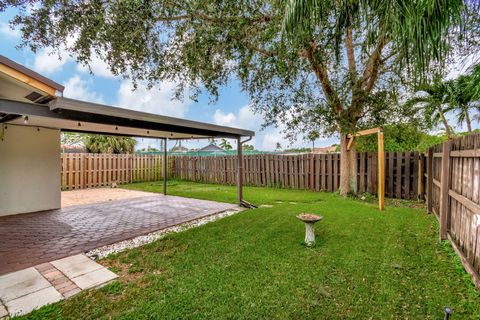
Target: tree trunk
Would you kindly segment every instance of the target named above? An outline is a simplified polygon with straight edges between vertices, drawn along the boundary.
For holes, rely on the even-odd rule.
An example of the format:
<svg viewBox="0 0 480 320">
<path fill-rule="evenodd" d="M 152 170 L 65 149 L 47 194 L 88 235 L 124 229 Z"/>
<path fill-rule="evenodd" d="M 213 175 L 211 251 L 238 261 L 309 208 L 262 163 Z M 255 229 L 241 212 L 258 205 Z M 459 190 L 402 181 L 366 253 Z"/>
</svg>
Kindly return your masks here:
<svg viewBox="0 0 480 320">
<path fill-rule="evenodd" d="M 439 110 L 439 113 L 443 123 L 446 130 L 446 132 L 448 139 L 452 139 L 453 137 L 452 131 L 450 126 L 449 125 L 447 120 L 442 110 Z"/>
<path fill-rule="evenodd" d="M 352 144 L 349 150 L 347 150 L 347 146 L 349 140 L 345 134 L 341 134 L 341 139 L 340 143 L 341 147 L 340 180 L 340 193 L 342 196 L 346 196 L 349 194 L 357 194 L 357 163 L 355 147 L 355 140 Z"/>
<path fill-rule="evenodd" d="M 466 108 L 465 113 L 465 118 L 467 126 L 468 132 L 470 133 L 472 132 L 472 128 L 471 119 L 470 117 L 468 108 Z"/>
</svg>

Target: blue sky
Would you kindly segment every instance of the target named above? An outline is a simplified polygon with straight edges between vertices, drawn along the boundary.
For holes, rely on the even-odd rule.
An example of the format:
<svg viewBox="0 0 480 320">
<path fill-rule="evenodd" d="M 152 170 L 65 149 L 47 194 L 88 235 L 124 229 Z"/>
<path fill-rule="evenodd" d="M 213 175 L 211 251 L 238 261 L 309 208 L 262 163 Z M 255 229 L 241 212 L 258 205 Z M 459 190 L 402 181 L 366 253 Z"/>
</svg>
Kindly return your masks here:
<svg viewBox="0 0 480 320">
<path fill-rule="evenodd" d="M 267 128 L 261 131 L 262 117 L 250 111 L 248 95 L 241 91 L 238 82 L 234 81 L 227 86 L 221 88 L 218 102 L 211 103 L 207 94 L 202 94 L 196 102 L 189 100 L 187 94 L 184 101 L 171 101 L 174 83 L 164 82 L 151 90 L 142 85 L 134 92 L 130 82 L 119 77 L 114 77 L 110 72 L 107 65 L 101 59 L 94 59 L 91 63 L 92 75 L 86 67 L 80 65 L 66 53 L 62 52 L 60 61 L 57 54 L 50 55 L 50 50 L 43 49 L 35 54 L 26 48 L 19 50 L 15 49 L 20 39 L 20 33 L 10 29 L 8 24 L 11 14 L 7 12 L 0 14 L 0 36 L 1 40 L 0 54 L 38 72 L 43 75 L 65 86 L 64 96 L 67 97 L 112 105 L 149 112 L 199 121 L 254 130 L 256 135 L 252 142 L 257 149 L 264 150 L 274 150 L 278 141 L 283 148 L 311 146 L 310 142 L 304 141 L 302 136 L 292 144 L 283 138 L 282 128 Z M 139 139 L 137 147 L 158 146 L 160 142 L 150 139 Z M 329 139 L 320 139 L 316 141 L 315 146 L 326 146 L 336 142 L 336 136 Z M 193 141 L 183 144 L 189 147 L 200 147 L 208 143 L 204 141 Z"/>
</svg>

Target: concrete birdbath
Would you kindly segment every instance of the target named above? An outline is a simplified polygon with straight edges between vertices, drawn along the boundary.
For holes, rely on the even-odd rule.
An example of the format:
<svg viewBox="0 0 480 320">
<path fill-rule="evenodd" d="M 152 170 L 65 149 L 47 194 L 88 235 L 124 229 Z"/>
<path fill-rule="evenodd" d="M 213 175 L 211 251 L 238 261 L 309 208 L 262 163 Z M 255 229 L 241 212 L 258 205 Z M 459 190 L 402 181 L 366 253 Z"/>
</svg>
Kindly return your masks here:
<svg viewBox="0 0 480 320">
<path fill-rule="evenodd" d="M 305 245 L 308 246 L 313 246 L 315 245 L 315 241 L 314 224 L 319 221 L 323 219 L 323 217 L 321 216 L 315 215 L 313 214 L 304 213 L 297 215 L 298 219 L 305 223 L 306 230 L 305 237 Z"/>
</svg>

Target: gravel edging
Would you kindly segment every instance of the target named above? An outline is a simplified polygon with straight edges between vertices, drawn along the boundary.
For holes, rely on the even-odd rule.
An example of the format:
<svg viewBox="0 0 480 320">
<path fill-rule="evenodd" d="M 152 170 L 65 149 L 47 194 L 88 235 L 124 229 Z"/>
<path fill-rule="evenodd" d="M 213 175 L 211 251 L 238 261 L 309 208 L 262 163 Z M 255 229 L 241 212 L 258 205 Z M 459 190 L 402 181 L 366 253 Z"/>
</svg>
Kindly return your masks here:
<svg viewBox="0 0 480 320">
<path fill-rule="evenodd" d="M 236 214 L 244 210 L 242 209 L 235 209 L 231 210 L 228 210 L 190 221 L 160 230 L 156 231 L 127 240 L 104 246 L 89 251 L 84 254 L 95 260 L 104 258 L 111 254 L 118 253 L 130 249 L 139 247 L 153 242 L 164 237 L 168 234 L 181 232 L 193 228 Z"/>
</svg>

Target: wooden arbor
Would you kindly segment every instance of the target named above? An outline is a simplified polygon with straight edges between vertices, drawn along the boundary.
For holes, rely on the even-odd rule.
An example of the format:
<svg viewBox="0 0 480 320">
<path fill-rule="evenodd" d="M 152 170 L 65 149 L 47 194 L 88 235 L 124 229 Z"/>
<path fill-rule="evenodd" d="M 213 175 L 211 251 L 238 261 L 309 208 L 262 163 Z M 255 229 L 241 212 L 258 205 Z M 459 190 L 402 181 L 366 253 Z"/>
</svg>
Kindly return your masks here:
<svg viewBox="0 0 480 320">
<path fill-rule="evenodd" d="M 378 186 L 377 191 L 379 211 L 384 211 L 384 205 L 385 183 L 385 164 L 384 141 L 384 136 L 381 128 L 377 127 L 378 128 L 374 128 L 360 131 L 355 134 L 350 134 L 346 137 L 350 139 L 347 146 L 347 150 L 349 150 L 352 144 L 355 137 L 358 137 L 373 134 L 377 134 L 378 140 Z"/>
</svg>

